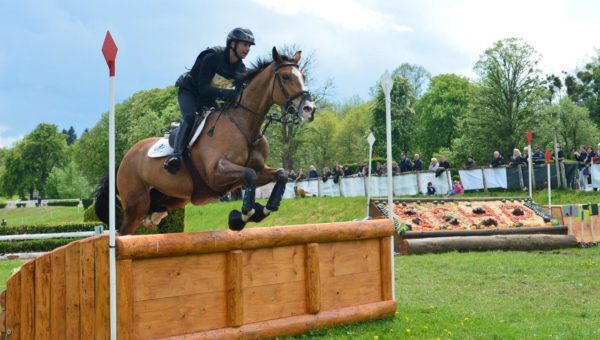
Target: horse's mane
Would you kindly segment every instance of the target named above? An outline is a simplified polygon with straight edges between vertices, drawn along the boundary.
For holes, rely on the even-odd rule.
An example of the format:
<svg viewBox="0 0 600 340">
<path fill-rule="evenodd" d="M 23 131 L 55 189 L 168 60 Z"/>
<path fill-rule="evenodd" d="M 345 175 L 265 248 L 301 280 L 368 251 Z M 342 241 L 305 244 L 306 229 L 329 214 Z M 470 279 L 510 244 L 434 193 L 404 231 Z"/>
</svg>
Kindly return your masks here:
<svg viewBox="0 0 600 340">
<path fill-rule="evenodd" d="M 259 57 L 256 62 L 253 63 L 250 69 L 245 76 L 239 80 L 243 83 L 248 83 L 273 62 L 273 60 L 268 58 L 261 58 Z M 291 57 L 285 55 L 281 55 L 282 61 L 294 61 Z"/>
</svg>

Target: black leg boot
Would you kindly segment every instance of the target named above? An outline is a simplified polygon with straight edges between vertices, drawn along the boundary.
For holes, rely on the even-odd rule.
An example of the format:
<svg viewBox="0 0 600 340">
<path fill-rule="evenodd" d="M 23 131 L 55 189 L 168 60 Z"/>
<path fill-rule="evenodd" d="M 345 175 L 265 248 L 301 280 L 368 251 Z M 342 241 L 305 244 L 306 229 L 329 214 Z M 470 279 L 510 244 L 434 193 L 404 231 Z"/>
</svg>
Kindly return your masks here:
<svg viewBox="0 0 600 340">
<path fill-rule="evenodd" d="M 186 122 L 187 121 L 182 121 L 181 123 L 175 139 L 174 151 L 172 155 L 166 160 L 164 164 L 164 168 L 174 175 L 179 171 L 182 161 L 182 154 L 186 147 L 186 143 L 187 143 L 189 139 L 189 135 L 193 127 L 193 125 Z"/>
</svg>

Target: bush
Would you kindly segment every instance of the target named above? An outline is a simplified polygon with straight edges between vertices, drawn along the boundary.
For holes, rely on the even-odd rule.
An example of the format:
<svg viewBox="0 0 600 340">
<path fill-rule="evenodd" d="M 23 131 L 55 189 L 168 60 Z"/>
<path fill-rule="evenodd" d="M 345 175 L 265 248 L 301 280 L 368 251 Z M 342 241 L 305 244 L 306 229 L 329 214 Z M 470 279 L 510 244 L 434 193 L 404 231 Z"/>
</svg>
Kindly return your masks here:
<svg viewBox="0 0 600 340">
<path fill-rule="evenodd" d="M 73 199 L 69 200 L 51 201 L 49 201 L 47 202 L 47 206 L 65 206 L 72 207 L 77 206 L 80 204 L 80 200 L 78 199 Z"/>
<path fill-rule="evenodd" d="M 26 207 L 26 203 L 16 203 L 16 206 L 17 208 Z"/>
<path fill-rule="evenodd" d="M 162 220 L 158 227 L 158 232 L 162 234 L 167 233 L 176 233 L 184 231 L 185 217 L 185 208 L 181 208 L 183 209 L 178 209 L 171 211 L 167 217 Z"/>
<path fill-rule="evenodd" d="M 4 202 L 0 202 L 0 209 L 5 208 L 7 205 L 8 204 Z"/>
<path fill-rule="evenodd" d="M 94 231 L 95 226 L 101 223 L 64 223 L 66 224 L 54 225 L 28 225 L 5 227 L 0 228 L 0 235 L 9 235 L 32 234 L 57 233 L 65 232 Z"/>
<path fill-rule="evenodd" d="M 85 209 L 83 219 L 84 222 L 90 222 L 99 221 L 101 220 L 97 217 L 94 204 L 91 205 Z"/>
<path fill-rule="evenodd" d="M 94 202 L 94 199 L 92 198 L 85 198 L 81 199 L 82 204 L 84 208 L 85 209 L 86 209 L 91 206 Z"/>
<path fill-rule="evenodd" d="M 15 241 L 0 241 L 0 253 L 9 253 L 32 252 L 44 252 L 49 251 L 67 244 L 80 238 L 54 238 L 52 239 L 29 240 Z"/>
</svg>

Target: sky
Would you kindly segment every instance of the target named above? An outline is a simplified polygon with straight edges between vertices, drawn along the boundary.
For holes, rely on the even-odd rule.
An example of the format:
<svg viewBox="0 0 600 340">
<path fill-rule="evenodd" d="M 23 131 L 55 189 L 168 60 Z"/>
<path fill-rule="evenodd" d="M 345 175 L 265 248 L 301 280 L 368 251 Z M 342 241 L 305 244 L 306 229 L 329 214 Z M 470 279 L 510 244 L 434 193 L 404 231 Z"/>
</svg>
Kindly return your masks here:
<svg viewBox="0 0 600 340">
<path fill-rule="evenodd" d="M 94 126 L 108 109 L 108 69 L 100 50 L 106 33 L 110 31 L 119 49 L 116 64 L 116 99 L 119 103 L 139 91 L 173 85 L 178 76 L 192 65 L 198 53 L 209 46 L 224 45 L 227 33 L 234 27 L 248 27 L 254 32 L 257 42 L 245 62 L 248 66 L 258 57 L 268 55 L 272 47 L 295 44 L 305 53 L 312 53 L 316 61 L 313 87 L 319 87 L 330 78 L 334 85 L 329 101 L 342 103 L 357 95 L 364 100 L 369 99 L 370 90 L 386 70 L 391 71 L 402 63 L 419 64 L 433 74 L 453 73 L 474 78 L 473 66 L 485 50 L 502 38 L 521 37 L 541 55 L 541 67 L 544 73 L 572 71 L 591 59 L 600 45 L 600 1 L 456 0 L 441 1 L 324 0 L 284 1 L 278 0 L 164 1 L 61 0 L 0 0 L 0 147 L 9 147 L 41 123 L 56 124 L 60 130 L 73 126 L 78 134 Z"/>
</svg>

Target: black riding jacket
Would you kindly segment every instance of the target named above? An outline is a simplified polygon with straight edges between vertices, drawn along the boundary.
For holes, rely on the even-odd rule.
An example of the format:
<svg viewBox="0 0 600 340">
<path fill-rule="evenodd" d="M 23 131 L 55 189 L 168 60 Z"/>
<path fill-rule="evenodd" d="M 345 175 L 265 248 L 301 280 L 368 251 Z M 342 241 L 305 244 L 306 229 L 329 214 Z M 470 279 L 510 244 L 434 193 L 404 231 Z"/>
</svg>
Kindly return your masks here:
<svg viewBox="0 0 600 340">
<path fill-rule="evenodd" d="M 191 70 L 183 74 L 177 81 L 176 86 L 190 90 L 197 98 L 197 106 L 207 108 L 214 107 L 218 107 L 216 100 L 230 98 L 234 93 L 233 87 L 235 82 L 241 78 L 246 74 L 246 67 L 241 59 L 237 62 L 233 64 L 230 63 L 228 50 L 224 47 L 214 47 L 205 50 L 199 54 Z"/>
</svg>

